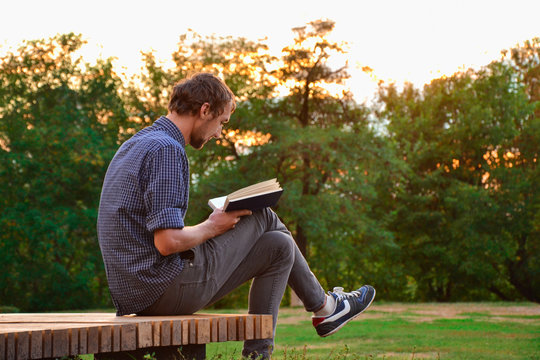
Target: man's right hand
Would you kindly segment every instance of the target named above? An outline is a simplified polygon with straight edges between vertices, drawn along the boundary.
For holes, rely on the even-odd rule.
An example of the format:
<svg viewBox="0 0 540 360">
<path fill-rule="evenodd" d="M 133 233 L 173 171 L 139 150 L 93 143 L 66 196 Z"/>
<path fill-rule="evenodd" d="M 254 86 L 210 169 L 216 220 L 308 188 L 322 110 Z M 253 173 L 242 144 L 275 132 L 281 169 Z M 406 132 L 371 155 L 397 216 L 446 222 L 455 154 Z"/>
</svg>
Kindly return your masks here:
<svg viewBox="0 0 540 360">
<path fill-rule="evenodd" d="M 227 212 L 225 212 L 221 209 L 215 209 L 209 217 L 208 220 L 214 229 L 215 233 L 214 237 L 220 235 L 233 228 L 240 221 L 241 217 L 250 215 L 253 213 L 249 210 L 238 210 Z"/>
</svg>

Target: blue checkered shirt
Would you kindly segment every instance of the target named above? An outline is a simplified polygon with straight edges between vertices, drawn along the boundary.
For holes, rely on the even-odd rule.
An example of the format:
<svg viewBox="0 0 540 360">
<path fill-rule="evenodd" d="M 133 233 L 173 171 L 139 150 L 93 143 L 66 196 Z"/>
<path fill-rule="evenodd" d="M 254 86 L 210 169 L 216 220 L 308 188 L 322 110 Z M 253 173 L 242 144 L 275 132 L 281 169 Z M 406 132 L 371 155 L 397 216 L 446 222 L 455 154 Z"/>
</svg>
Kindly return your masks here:
<svg viewBox="0 0 540 360">
<path fill-rule="evenodd" d="M 178 253 L 163 257 L 154 246 L 153 233 L 156 229 L 184 228 L 184 218 L 188 205 L 189 183 L 189 167 L 185 149 L 185 143 L 182 133 L 170 120 L 162 116 L 151 126 L 141 130 L 120 147 L 110 164 L 105 177 L 100 202 L 98 220 L 98 236 L 106 271 L 111 297 L 119 315 L 133 314 L 143 310 L 154 303 L 183 269 L 183 261 Z"/>
</svg>

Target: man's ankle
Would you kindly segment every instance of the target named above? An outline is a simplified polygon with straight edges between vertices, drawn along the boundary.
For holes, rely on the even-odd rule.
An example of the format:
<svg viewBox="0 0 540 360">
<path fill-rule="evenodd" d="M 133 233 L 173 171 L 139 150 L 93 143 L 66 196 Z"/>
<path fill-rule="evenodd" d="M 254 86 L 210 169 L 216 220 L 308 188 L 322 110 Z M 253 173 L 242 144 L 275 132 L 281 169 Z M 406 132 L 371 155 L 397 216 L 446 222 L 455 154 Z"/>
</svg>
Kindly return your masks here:
<svg viewBox="0 0 540 360">
<path fill-rule="evenodd" d="M 323 306 L 318 310 L 314 312 L 315 317 L 316 316 L 327 316 L 331 314 L 334 311 L 335 307 L 335 300 L 331 295 L 325 294 L 325 302 Z"/>
</svg>

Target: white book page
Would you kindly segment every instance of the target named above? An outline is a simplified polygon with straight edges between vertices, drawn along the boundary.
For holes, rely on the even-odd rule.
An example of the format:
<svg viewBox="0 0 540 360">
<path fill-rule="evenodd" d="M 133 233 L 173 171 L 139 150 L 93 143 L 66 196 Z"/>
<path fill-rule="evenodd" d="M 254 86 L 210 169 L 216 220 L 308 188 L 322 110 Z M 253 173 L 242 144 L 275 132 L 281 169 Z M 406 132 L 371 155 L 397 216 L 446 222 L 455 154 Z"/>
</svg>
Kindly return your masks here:
<svg viewBox="0 0 540 360">
<path fill-rule="evenodd" d="M 227 196 L 221 196 L 223 197 L 214 198 L 209 200 L 208 203 L 211 208 L 215 210 L 215 209 L 219 208 L 223 208 L 224 205 L 227 198 Z"/>
</svg>

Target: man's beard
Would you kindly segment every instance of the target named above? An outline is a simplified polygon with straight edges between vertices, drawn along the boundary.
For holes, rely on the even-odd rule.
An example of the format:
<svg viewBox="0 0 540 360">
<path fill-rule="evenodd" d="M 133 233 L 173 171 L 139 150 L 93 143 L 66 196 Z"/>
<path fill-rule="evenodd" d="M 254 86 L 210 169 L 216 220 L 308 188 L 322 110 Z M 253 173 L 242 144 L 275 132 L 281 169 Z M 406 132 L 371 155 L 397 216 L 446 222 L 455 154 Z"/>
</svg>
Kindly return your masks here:
<svg viewBox="0 0 540 360">
<path fill-rule="evenodd" d="M 199 150 L 204 146 L 209 139 L 205 139 L 201 137 L 197 137 L 192 138 L 190 144 L 194 149 Z"/>
</svg>

